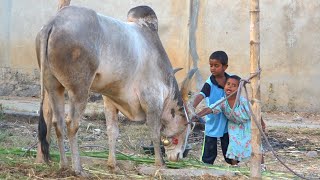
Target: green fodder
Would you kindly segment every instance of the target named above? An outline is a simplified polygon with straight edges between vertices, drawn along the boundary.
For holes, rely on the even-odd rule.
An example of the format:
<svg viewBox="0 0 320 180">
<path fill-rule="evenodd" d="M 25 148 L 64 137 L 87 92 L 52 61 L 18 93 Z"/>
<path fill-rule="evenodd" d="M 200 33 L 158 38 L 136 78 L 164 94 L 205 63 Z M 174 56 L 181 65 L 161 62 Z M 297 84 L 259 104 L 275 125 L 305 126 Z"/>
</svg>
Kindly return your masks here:
<svg viewBox="0 0 320 180">
<path fill-rule="evenodd" d="M 166 161 L 167 168 L 176 169 L 190 168 L 191 169 L 212 169 L 224 171 L 235 172 L 245 176 L 250 177 L 250 169 L 243 167 L 234 167 L 219 165 L 208 165 L 196 160 L 184 159 L 182 161 L 176 162 L 172 162 Z M 27 152 L 27 154 L 24 150 L 18 149 L 0 149 L 0 165 L 4 162 L 7 166 L 12 167 L 21 166 L 21 164 L 25 164 L 25 166 L 31 166 L 25 163 L 32 163 L 35 156 L 37 152 L 31 151 Z M 119 152 L 116 155 L 117 160 L 127 161 L 131 161 L 137 164 L 154 165 L 154 158 L 150 156 L 135 156 L 129 155 Z M 270 171 L 266 171 L 262 173 L 262 178 L 290 179 L 294 178 L 294 176 L 287 173 Z M 108 158 L 108 151 L 91 152 L 86 152 L 82 151 L 81 154 L 82 157 L 86 157 L 106 159 Z M 54 169 L 58 168 L 59 156 L 59 152 L 51 152 L 50 156 L 55 168 Z M 41 168 L 47 169 L 47 165 L 42 166 L 33 166 L 31 167 L 38 172 L 40 172 Z M 102 172 L 102 170 L 96 167 L 90 170 L 97 172 Z M 66 154 L 70 157 L 70 152 Z M 3 176 L 1 173 L 0 177 Z"/>
</svg>

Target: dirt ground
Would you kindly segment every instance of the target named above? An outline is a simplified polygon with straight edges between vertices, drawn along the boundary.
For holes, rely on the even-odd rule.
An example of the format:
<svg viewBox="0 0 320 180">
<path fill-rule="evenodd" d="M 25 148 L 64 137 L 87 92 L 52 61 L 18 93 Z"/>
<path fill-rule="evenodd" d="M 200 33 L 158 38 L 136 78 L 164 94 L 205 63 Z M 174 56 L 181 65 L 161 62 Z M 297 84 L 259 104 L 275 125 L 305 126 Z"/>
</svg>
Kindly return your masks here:
<svg viewBox="0 0 320 180">
<path fill-rule="evenodd" d="M 267 133 L 268 139 L 278 157 L 289 167 L 298 174 L 314 179 L 320 179 L 320 114 L 300 113 L 264 112 L 262 114 L 267 125 Z M 29 153 L 23 153 L 18 155 L 11 149 L 17 149 L 23 151 L 29 150 L 33 151 L 36 147 L 37 137 L 37 118 L 29 116 L 17 116 L 0 113 L 0 148 L 8 153 L 0 153 L 0 179 L 77 179 L 70 170 L 59 170 L 57 160 L 52 159 L 51 166 L 34 164 L 34 155 L 29 155 Z M 122 160 L 117 161 L 119 167 L 116 172 L 110 171 L 106 168 L 106 159 L 98 158 L 83 157 L 82 162 L 84 169 L 89 175 L 88 179 L 188 179 L 191 177 L 175 176 L 162 176 L 158 174 L 148 175 L 140 172 L 141 166 L 152 166 L 152 163 L 146 164 L 141 164 L 136 161 Z M 142 146 L 150 145 L 150 141 L 146 125 L 142 122 L 130 122 L 120 116 L 120 135 L 117 146 L 118 153 L 136 157 L 142 157 L 153 158 L 144 153 Z M 81 151 L 101 151 L 107 149 L 107 139 L 105 122 L 102 114 L 97 113 L 91 116 L 84 117 L 79 130 L 79 146 Z M 263 179 L 300 179 L 295 176 L 284 166 L 278 161 L 272 153 L 271 148 L 267 146 L 265 141 L 263 140 L 265 163 L 267 171 L 263 172 Z M 192 148 L 185 160 L 192 161 L 200 160 L 201 150 L 203 135 L 201 128 L 194 130 L 189 139 L 189 143 Z M 239 174 L 235 177 L 221 176 L 223 177 L 214 177 L 206 174 L 191 179 L 250 179 L 250 174 L 246 171 L 242 171 L 238 169 L 233 169 Z M 218 158 L 215 163 L 215 166 L 232 172 L 234 170 L 223 161 L 221 151 L 219 151 Z M 52 153 L 57 151 L 57 146 L 52 135 L 51 150 Z M 240 168 L 248 169 L 250 166 L 250 162 L 240 163 Z M 65 148 L 68 153 L 69 150 L 68 143 L 66 138 Z M 190 166 L 184 169 L 196 170 L 198 168 Z M 175 171 L 176 174 L 183 173 L 182 169 Z M 269 177 L 268 175 L 273 173 L 278 175 Z"/>
</svg>

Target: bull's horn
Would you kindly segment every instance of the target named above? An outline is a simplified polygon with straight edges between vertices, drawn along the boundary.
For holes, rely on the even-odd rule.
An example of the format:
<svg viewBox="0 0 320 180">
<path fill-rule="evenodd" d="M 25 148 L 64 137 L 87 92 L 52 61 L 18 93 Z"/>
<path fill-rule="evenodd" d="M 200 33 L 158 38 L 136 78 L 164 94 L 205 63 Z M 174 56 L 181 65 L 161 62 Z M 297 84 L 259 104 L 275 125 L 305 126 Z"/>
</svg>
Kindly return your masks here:
<svg viewBox="0 0 320 180">
<path fill-rule="evenodd" d="M 179 71 L 183 69 L 184 68 L 176 68 L 173 70 L 173 74 L 174 74 Z"/>
<path fill-rule="evenodd" d="M 182 98 L 184 102 L 187 102 L 188 98 L 188 95 L 190 87 L 190 81 L 195 72 L 199 69 L 198 68 L 194 68 L 192 69 L 188 72 L 188 73 L 187 77 L 184 80 L 181 85 L 181 91 L 180 89 L 182 97 Z"/>
</svg>

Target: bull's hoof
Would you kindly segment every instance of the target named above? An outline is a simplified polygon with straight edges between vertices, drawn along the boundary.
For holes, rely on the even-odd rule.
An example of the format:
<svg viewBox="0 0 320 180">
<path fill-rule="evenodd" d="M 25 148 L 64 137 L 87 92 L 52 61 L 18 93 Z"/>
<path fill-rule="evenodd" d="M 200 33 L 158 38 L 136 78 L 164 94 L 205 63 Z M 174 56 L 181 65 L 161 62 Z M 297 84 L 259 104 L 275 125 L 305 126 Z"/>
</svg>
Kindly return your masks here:
<svg viewBox="0 0 320 180">
<path fill-rule="evenodd" d="M 117 168 L 117 166 L 109 165 L 108 163 L 107 167 L 109 170 L 113 170 Z"/>
<path fill-rule="evenodd" d="M 75 170 L 74 172 L 76 176 L 86 178 L 90 177 L 89 176 L 87 173 L 82 170 L 78 171 Z"/>
<path fill-rule="evenodd" d="M 36 158 L 35 163 L 40 164 L 44 164 L 46 162 L 42 159 L 44 158 Z"/>
<path fill-rule="evenodd" d="M 111 173 L 115 174 L 119 174 L 123 172 L 118 166 L 114 167 L 112 167 L 108 166 L 108 169 Z"/>
<path fill-rule="evenodd" d="M 157 155 L 155 158 L 155 166 L 160 167 L 165 167 L 165 163 L 163 158 L 161 155 L 160 158 L 157 158 Z"/>
<path fill-rule="evenodd" d="M 162 168 L 166 168 L 166 164 L 163 162 L 155 162 L 155 166 L 161 169 Z"/>
<path fill-rule="evenodd" d="M 107 165 L 108 169 L 113 170 L 111 169 L 116 169 L 117 167 L 115 161 L 112 161 L 108 160 Z"/>
<path fill-rule="evenodd" d="M 69 167 L 65 168 L 59 168 L 58 172 L 57 170 L 57 174 L 58 174 L 63 177 L 67 177 L 74 176 L 80 177 L 80 179 L 86 179 L 90 176 L 82 170 L 78 171 L 73 169 Z M 76 179 L 78 179 L 77 177 Z"/>
<path fill-rule="evenodd" d="M 41 158 L 37 158 L 35 161 L 36 164 L 46 164 L 50 166 L 51 164 L 51 162 L 50 159 L 47 163 L 45 160 Z"/>
<path fill-rule="evenodd" d="M 60 162 L 60 166 L 59 164 L 60 169 L 68 169 L 69 167 L 67 162 Z"/>
<path fill-rule="evenodd" d="M 115 174 L 121 173 L 121 169 L 115 164 L 117 163 L 113 161 L 111 162 L 108 161 L 107 163 L 107 167 L 109 171 Z"/>
<path fill-rule="evenodd" d="M 76 175 L 81 177 L 88 178 L 89 176 L 86 172 L 82 171 L 78 172 L 76 172 Z"/>
<path fill-rule="evenodd" d="M 56 172 L 59 174 L 70 174 L 75 175 L 75 172 L 69 168 L 58 168 L 60 169 Z"/>
<path fill-rule="evenodd" d="M 50 162 L 50 158 L 48 162 L 44 160 L 43 155 L 41 154 L 39 155 L 38 153 L 36 157 L 35 163 L 42 164 L 48 163 L 47 164 Z"/>
</svg>

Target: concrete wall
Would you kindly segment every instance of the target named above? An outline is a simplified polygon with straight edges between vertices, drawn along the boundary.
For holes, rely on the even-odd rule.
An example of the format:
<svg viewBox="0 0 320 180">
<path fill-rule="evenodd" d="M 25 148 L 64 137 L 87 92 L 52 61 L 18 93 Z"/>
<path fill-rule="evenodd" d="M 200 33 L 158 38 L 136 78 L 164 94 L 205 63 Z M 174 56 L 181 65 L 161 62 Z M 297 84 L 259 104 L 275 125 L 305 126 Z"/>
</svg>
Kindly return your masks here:
<svg viewBox="0 0 320 180">
<path fill-rule="evenodd" d="M 91 8 L 102 14 L 112 16 L 124 20 L 129 9 L 138 5 L 148 5 L 153 8 L 159 18 L 159 34 L 174 67 L 184 67 L 183 71 L 177 73 L 177 77 L 180 82 L 191 67 L 198 67 L 200 71 L 195 78 L 194 91 L 199 90 L 206 79 L 210 74 L 208 66 L 208 58 L 213 51 L 220 50 L 226 51 L 229 56 L 229 67 L 227 72 L 240 75 L 245 78 L 250 76 L 249 69 L 250 65 L 249 56 L 249 1 L 237 0 L 181 0 L 177 1 L 169 0 L 120 0 L 116 1 L 108 0 L 72 0 L 70 4 L 83 6 Z M 320 1 L 310 0 L 284 0 L 280 1 L 264 0 L 260 2 L 261 64 L 262 69 L 261 82 L 261 90 L 263 110 L 303 111 L 312 112 L 317 112 L 320 102 L 316 99 L 319 95 L 320 79 L 320 47 Z M 34 41 L 36 34 L 47 20 L 54 15 L 57 9 L 57 0 L 40 1 L 36 0 L 0 0 L 0 95 L 39 96 L 39 77 L 34 47 Z"/>
</svg>

